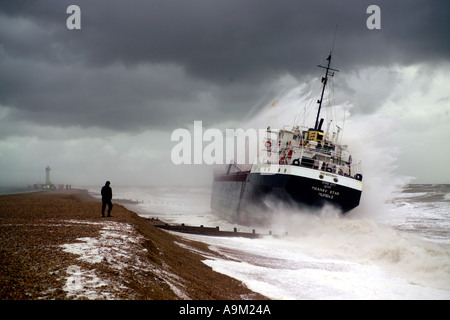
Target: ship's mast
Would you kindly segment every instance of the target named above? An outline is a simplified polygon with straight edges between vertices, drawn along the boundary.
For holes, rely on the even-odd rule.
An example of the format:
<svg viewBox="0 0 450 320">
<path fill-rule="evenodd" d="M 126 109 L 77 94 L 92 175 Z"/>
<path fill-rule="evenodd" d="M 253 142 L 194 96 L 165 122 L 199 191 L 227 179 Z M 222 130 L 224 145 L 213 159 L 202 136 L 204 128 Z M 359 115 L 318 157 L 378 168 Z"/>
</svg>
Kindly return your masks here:
<svg viewBox="0 0 450 320">
<path fill-rule="evenodd" d="M 317 101 L 318 104 L 319 102 L 319 106 L 315 123 L 315 125 L 314 129 L 317 130 L 319 129 L 319 118 L 321 109 L 326 85 L 328 80 L 328 76 L 334 76 L 334 71 L 338 72 L 340 71 L 335 69 L 331 68 L 330 69 L 331 59 L 331 51 L 330 54 L 327 59 L 328 62 L 326 67 L 324 66 L 318 65 L 318 67 L 325 69 L 326 69 L 325 74 L 325 75 L 322 79 L 323 86 L 320 100 Z"/>
</svg>

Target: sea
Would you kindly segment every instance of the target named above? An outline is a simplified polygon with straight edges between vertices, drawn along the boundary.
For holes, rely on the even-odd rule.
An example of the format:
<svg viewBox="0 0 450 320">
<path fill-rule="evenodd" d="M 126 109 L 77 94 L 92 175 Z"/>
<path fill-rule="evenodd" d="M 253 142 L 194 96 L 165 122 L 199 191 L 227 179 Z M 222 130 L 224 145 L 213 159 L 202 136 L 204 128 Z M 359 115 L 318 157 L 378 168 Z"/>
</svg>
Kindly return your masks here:
<svg viewBox="0 0 450 320">
<path fill-rule="evenodd" d="M 374 300 L 445 300 L 450 299 L 450 184 L 409 184 L 392 192 L 382 201 L 362 197 L 361 206 L 344 217 L 331 207 L 315 212 L 298 211 L 274 205 L 273 221 L 264 226 L 243 226 L 230 223 L 214 216 L 210 208 L 211 186 L 199 187 L 113 187 L 114 198 L 143 217 L 154 217 L 169 223 L 220 228 L 225 231 L 259 232 L 263 237 L 256 239 L 237 237 L 221 237 L 181 234 L 185 238 L 206 243 L 210 249 L 220 254 L 221 258 L 205 257 L 204 263 L 214 270 L 241 281 L 250 289 L 275 300 L 359 300 L 363 299 Z M 92 195 L 99 197 L 100 186 L 86 187 Z"/>
</svg>

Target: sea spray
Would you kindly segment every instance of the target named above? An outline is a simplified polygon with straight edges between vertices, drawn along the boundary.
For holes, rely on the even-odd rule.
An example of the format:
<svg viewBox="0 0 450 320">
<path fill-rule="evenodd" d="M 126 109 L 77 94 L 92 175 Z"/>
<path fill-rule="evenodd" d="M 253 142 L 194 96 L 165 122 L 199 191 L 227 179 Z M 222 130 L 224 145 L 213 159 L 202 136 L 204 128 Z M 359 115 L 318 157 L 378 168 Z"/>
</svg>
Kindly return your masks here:
<svg viewBox="0 0 450 320">
<path fill-rule="evenodd" d="M 358 158 L 362 160 L 364 170 L 363 191 L 361 199 L 360 206 L 356 208 L 352 214 L 361 217 L 380 217 L 389 213 L 390 208 L 386 205 L 392 198 L 393 192 L 410 182 L 411 177 L 400 176 L 395 173 L 399 151 L 398 149 L 387 144 L 387 138 L 393 129 L 395 124 L 392 119 L 387 118 L 375 115 L 365 115 L 363 116 L 357 116 L 347 123 L 344 139 L 348 144 L 352 146 L 352 151 Z"/>
<path fill-rule="evenodd" d="M 350 115 L 353 105 L 345 104 L 336 107 L 337 111 L 343 113 L 346 119 L 342 126 L 345 130 L 342 140 L 342 144 L 348 144 L 356 158 L 362 160 L 364 170 L 363 191 L 360 205 L 344 218 L 340 216 L 339 210 L 330 206 L 326 206 L 319 210 L 312 210 L 286 207 L 278 203 L 269 203 L 274 218 L 268 228 L 282 234 L 288 234 L 290 239 L 301 246 L 306 251 L 349 260 L 366 265 L 381 267 L 395 275 L 406 278 L 408 282 L 448 290 L 450 278 L 450 254 L 448 246 L 428 242 L 400 233 L 391 227 L 380 222 L 393 214 L 392 199 L 396 191 L 411 181 L 411 177 L 400 176 L 395 173 L 397 166 L 398 148 L 389 145 L 388 140 L 389 134 L 396 128 L 394 119 L 376 115 Z M 258 114 L 247 122 L 248 126 L 263 127 L 269 125 L 280 128 L 283 124 L 303 125 L 312 119 L 307 110 L 308 102 L 304 97 L 308 96 L 308 85 L 297 86 L 277 97 Z M 446 281 L 439 281 L 437 275 Z"/>
<path fill-rule="evenodd" d="M 325 109 L 324 116 L 338 115 L 338 122 L 330 122 L 331 126 L 339 126 L 345 130 L 340 137 L 342 144 L 347 144 L 352 154 L 358 159 L 362 161 L 363 173 L 363 190 L 360 205 L 352 211 L 354 215 L 371 217 L 382 216 L 389 213 L 389 209 L 385 203 L 390 200 L 393 191 L 410 182 L 411 178 L 400 176 L 395 173 L 399 152 L 398 148 L 389 146 L 388 141 L 389 134 L 396 128 L 394 119 L 377 115 L 352 115 L 350 111 L 355 107 L 350 104 L 346 103 Z M 312 123 L 315 113 L 310 110 L 317 106 L 310 104 L 314 89 L 311 89 L 311 84 L 298 84 L 289 90 L 283 92 L 264 107 L 254 116 L 245 120 L 243 127 L 263 128 L 269 126 L 276 128 L 281 128 L 285 125 L 307 125 Z"/>
<path fill-rule="evenodd" d="M 403 233 L 389 226 L 368 218 L 342 217 L 337 209 L 330 207 L 325 207 L 320 210 L 312 211 L 304 209 L 293 209 L 279 205 L 276 210 L 270 228 L 279 234 L 285 234 L 285 236 L 275 241 L 284 241 L 296 246 L 299 251 L 312 256 L 317 256 L 330 259 L 338 259 L 370 267 L 380 268 L 395 277 L 405 279 L 408 283 L 445 290 L 450 290 L 450 245 L 423 240 L 412 235 Z"/>
<path fill-rule="evenodd" d="M 190 235 L 190 238 L 208 243 L 211 250 L 219 252 L 225 258 L 204 261 L 215 270 L 243 281 L 250 288 L 274 299 L 430 299 L 450 299 L 448 284 L 450 276 L 448 272 L 448 250 L 443 247 L 431 248 L 436 255 L 427 260 L 427 253 L 430 249 L 429 243 L 424 242 L 416 245 L 407 238 L 398 237 L 393 230 L 370 221 L 356 221 L 344 219 L 317 217 L 313 223 L 309 222 L 301 236 L 293 235 L 278 237 L 267 237 L 255 240 L 239 238 L 202 238 Z M 424 256 L 418 255 L 416 264 L 411 265 L 411 259 L 419 252 L 423 252 Z"/>
</svg>

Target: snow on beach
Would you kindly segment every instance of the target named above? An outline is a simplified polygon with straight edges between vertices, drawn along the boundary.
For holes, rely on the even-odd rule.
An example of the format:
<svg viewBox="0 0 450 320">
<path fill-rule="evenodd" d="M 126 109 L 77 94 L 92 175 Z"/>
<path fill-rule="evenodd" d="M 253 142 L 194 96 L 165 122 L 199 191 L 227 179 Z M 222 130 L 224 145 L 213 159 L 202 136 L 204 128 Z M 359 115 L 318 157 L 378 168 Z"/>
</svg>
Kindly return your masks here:
<svg viewBox="0 0 450 320">
<path fill-rule="evenodd" d="M 80 221 L 68 221 L 69 223 L 86 224 L 93 224 L 102 226 L 99 237 L 95 238 L 91 237 L 85 237 L 76 239 L 78 242 L 60 245 L 64 251 L 72 254 L 80 255 L 78 259 L 90 263 L 101 263 L 108 264 L 110 268 L 117 270 L 121 270 L 125 268 L 130 268 L 141 271 L 155 273 L 166 282 L 178 297 L 183 299 L 187 298 L 180 285 L 180 280 L 178 276 L 172 273 L 149 264 L 141 258 L 142 254 L 147 253 L 147 249 L 143 247 L 141 243 L 145 240 L 143 236 L 137 232 L 130 224 L 111 221 L 102 222 Z M 82 297 L 86 297 L 89 299 L 117 299 L 114 295 L 106 290 L 97 290 L 102 287 L 112 287 L 119 288 L 122 286 L 118 283 L 111 283 L 112 279 L 104 279 L 99 276 L 93 271 L 83 270 L 82 266 L 72 265 L 66 270 L 70 275 L 66 280 L 64 288 L 69 297 L 76 299 Z"/>
</svg>

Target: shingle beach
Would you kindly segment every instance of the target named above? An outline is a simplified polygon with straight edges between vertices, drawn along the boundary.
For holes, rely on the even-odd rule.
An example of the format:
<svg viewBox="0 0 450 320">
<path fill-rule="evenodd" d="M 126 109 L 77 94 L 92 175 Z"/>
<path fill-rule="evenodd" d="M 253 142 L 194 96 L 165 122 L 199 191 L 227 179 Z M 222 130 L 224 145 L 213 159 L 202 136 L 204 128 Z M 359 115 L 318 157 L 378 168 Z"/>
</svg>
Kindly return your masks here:
<svg viewBox="0 0 450 320">
<path fill-rule="evenodd" d="M 83 189 L 43 192 L 37 192 L 0 196 L 0 300 L 70 300 L 79 299 L 102 300 L 211 300 L 224 300 L 266 299 L 265 297 L 251 291 L 239 281 L 214 271 L 201 261 L 216 255 L 204 244 L 187 240 L 172 233 L 158 229 L 142 217 L 115 202 L 111 218 L 101 218 L 101 203 Z"/>
</svg>

